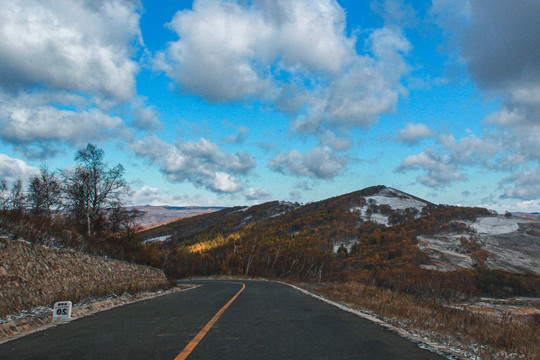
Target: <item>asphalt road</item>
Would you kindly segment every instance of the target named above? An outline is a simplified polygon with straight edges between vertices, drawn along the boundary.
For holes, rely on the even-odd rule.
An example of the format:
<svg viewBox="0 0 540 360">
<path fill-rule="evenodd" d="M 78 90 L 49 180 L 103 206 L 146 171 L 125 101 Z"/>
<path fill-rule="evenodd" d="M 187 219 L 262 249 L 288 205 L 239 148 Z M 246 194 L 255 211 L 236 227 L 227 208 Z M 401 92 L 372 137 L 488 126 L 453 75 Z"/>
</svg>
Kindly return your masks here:
<svg viewBox="0 0 540 360">
<path fill-rule="evenodd" d="M 245 289 L 222 315 L 189 355 L 188 359 L 405 359 L 444 359 L 439 355 L 420 348 L 415 344 L 373 323 L 325 303 L 282 284 L 262 281 L 241 281 L 246 285 Z M 202 285 L 192 290 L 170 294 L 106 311 L 26 336 L 0 345 L 0 359 L 174 359 L 227 302 L 242 288 L 242 283 L 230 281 L 193 281 Z"/>
</svg>

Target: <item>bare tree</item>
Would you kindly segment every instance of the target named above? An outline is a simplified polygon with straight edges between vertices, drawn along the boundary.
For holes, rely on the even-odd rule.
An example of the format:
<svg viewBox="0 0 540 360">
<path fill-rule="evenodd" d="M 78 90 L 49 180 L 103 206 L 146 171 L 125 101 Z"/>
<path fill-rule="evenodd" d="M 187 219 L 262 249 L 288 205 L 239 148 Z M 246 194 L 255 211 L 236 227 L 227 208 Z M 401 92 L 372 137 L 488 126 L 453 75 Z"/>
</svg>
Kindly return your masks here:
<svg viewBox="0 0 540 360">
<path fill-rule="evenodd" d="M 97 232 L 107 230 L 107 216 L 111 209 L 122 205 L 130 191 L 123 177 L 124 169 L 121 163 L 111 169 L 104 161 L 104 151 L 92 144 L 88 144 L 85 148 L 78 151 L 74 159 L 80 164 L 73 170 L 67 170 L 63 173 L 65 188 L 65 194 L 68 207 L 75 220 L 86 228 L 85 230 L 89 236 Z"/>
<path fill-rule="evenodd" d="M 19 211 L 23 211 L 25 206 L 26 197 L 23 191 L 23 183 L 21 179 L 17 179 L 12 185 L 8 197 L 8 206 L 13 210 Z"/>
<path fill-rule="evenodd" d="M 0 209 L 2 210 L 6 210 L 8 201 L 8 189 L 7 182 L 4 180 L 6 179 L 0 179 Z"/>
<path fill-rule="evenodd" d="M 34 214 L 44 214 L 50 217 L 51 213 L 51 210 L 60 206 L 62 202 L 62 190 L 61 183 L 57 175 L 48 171 L 47 166 L 42 166 L 40 169 L 40 174 L 31 177 L 27 195 L 29 204 L 31 207 Z"/>
</svg>

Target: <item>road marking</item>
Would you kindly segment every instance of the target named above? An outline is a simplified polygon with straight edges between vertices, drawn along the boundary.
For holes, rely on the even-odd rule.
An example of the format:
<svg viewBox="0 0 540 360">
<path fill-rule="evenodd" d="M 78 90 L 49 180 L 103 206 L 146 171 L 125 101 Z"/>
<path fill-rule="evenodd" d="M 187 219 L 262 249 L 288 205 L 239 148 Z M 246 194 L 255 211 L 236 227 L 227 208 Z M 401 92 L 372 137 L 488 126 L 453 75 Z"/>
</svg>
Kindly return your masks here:
<svg viewBox="0 0 540 360">
<path fill-rule="evenodd" d="M 242 288 L 217 312 L 214 316 L 195 337 L 191 341 L 182 351 L 181 353 L 176 356 L 174 360 L 182 360 L 186 359 L 198 344 L 204 337 L 217 321 L 220 317 L 235 300 L 245 288 L 245 284 L 242 283 Z"/>
</svg>

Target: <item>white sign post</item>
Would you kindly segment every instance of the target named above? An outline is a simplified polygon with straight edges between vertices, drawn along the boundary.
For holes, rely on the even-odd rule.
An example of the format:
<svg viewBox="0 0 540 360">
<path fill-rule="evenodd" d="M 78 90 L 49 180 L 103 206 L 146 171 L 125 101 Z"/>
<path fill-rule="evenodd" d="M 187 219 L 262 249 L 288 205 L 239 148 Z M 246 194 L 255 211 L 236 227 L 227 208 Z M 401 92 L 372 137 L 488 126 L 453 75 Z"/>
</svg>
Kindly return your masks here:
<svg viewBox="0 0 540 360">
<path fill-rule="evenodd" d="M 52 321 L 63 321 L 68 320 L 71 318 L 72 306 L 72 302 L 70 301 L 63 301 L 59 302 L 55 302 L 53 312 L 53 317 Z"/>
</svg>

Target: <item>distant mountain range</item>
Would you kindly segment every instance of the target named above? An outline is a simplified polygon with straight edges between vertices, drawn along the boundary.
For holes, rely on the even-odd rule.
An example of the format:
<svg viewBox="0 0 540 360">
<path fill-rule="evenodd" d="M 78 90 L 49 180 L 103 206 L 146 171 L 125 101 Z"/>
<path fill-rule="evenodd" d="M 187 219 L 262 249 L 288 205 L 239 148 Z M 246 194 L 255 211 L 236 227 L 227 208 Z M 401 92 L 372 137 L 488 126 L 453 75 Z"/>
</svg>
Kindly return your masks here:
<svg viewBox="0 0 540 360">
<path fill-rule="evenodd" d="M 149 218 L 155 212 L 154 219 L 163 219 L 160 214 L 189 217 L 155 226 L 140 233 L 142 241 L 146 243 L 171 240 L 187 246 L 205 242 L 214 246 L 223 246 L 231 237 L 253 242 L 254 250 L 268 246 L 280 249 L 295 247 L 318 248 L 328 246 L 329 251 L 344 252 L 360 266 L 367 269 L 376 266 L 400 266 L 409 257 L 414 258 L 420 267 L 442 271 L 475 268 L 480 263 L 492 269 L 498 269 L 516 273 L 540 273 L 540 223 L 536 221 L 539 214 L 526 214 L 516 213 L 510 218 L 490 213 L 487 209 L 439 205 L 395 189 L 380 185 L 324 200 L 303 205 L 297 203 L 274 201 L 249 207 L 211 208 L 192 208 L 142 207 Z"/>
<path fill-rule="evenodd" d="M 518 217 L 525 218 L 529 219 L 536 220 L 540 221 L 540 213 L 536 212 L 532 213 L 516 212 L 512 212 L 512 215 Z"/>
<path fill-rule="evenodd" d="M 223 209 L 223 207 L 210 207 L 188 206 L 184 207 L 164 206 L 154 206 L 147 205 L 143 206 L 136 206 L 135 208 L 142 212 L 142 215 L 138 221 L 139 225 L 145 228 L 156 226 L 165 223 L 182 218 L 193 216 L 216 211 Z"/>
</svg>

